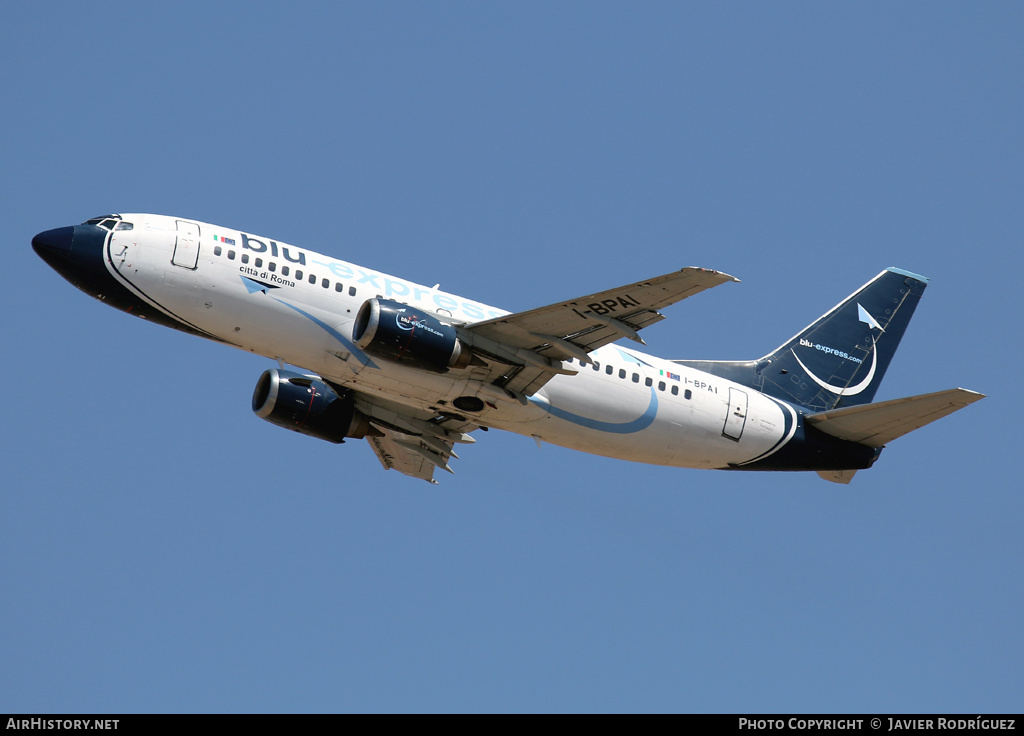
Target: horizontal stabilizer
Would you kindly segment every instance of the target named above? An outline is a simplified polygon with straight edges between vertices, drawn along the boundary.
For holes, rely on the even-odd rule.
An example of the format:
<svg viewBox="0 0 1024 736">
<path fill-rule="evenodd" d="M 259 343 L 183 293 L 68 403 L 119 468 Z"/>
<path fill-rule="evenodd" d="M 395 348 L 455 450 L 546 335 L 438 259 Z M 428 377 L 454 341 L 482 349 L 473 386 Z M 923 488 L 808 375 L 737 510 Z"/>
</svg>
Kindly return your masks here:
<svg viewBox="0 0 1024 736">
<path fill-rule="evenodd" d="M 841 484 L 849 484 L 858 470 L 830 470 L 828 471 L 817 471 L 819 476 L 828 481 Z"/>
<path fill-rule="evenodd" d="M 838 409 L 807 416 L 806 421 L 822 432 L 841 439 L 860 443 L 872 447 L 881 447 L 889 442 L 981 399 L 985 395 L 960 388 L 939 392 Z"/>
</svg>

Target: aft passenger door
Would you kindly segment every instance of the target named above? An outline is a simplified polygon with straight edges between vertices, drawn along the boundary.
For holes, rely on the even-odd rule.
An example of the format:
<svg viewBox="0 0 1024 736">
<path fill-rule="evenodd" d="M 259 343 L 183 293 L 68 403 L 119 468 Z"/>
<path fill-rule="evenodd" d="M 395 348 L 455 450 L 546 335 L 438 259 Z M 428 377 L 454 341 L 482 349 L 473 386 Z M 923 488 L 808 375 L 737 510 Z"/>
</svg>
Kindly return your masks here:
<svg viewBox="0 0 1024 736">
<path fill-rule="evenodd" d="M 730 387 L 729 392 L 729 403 L 725 422 L 722 433 L 726 437 L 736 441 L 740 440 L 745 425 L 748 403 L 748 394 L 744 391 Z"/>
<path fill-rule="evenodd" d="M 177 235 L 175 247 L 172 259 L 172 264 L 187 269 L 196 269 L 199 253 L 200 232 L 197 224 L 177 219 Z"/>
</svg>

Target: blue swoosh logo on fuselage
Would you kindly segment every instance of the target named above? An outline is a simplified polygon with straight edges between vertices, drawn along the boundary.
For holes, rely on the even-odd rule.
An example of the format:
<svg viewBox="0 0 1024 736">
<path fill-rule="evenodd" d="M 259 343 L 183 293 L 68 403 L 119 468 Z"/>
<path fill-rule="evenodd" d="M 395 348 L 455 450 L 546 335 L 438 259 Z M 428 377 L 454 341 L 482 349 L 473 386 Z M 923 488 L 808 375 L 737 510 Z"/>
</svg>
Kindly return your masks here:
<svg viewBox="0 0 1024 736">
<path fill-rule="evenodd" d="M 309 319 L 339 342 L 360 361 L 362 365 L 372 368 L 378 368 L 378 366 L 363 352 L 336 330 L 324 322 L 313 315 L 294 305 L 279 299 L 274 298 L 276 301 L 290 308 Z"/>
<path fill-rule="evenodd" d="M 651 400 L 643 415 L 632 421 L 621 423 L 605 422 L 584 417 L 553 406 L 545 399 L 539 396 L 529 397 L 529 401 L 553 416 L 580 426 L 598 431 L 616 434 L 626 434 L 639 432 L 651 426 L 656 417 L 658 408 L 658 400 L 656 390 L 651 386 Z"/>
</svg>

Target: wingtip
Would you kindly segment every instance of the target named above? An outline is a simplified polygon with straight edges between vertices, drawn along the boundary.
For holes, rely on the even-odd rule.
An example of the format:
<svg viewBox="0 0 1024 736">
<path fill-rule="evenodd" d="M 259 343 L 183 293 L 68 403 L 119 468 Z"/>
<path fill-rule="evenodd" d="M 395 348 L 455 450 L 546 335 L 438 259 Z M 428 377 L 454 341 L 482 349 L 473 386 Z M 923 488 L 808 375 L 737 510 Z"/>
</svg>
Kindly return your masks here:
<svg viewBox="0 0 1024 736">
<path fill-rule="evenodd" d="M 987 397 L 987 395 L 973 390 L 962 388 L 956 389 L 966 395 L 963 397 L 970 403 L 980 400 Z"/>
<path fill-rule="evenodd" d="M 740 283 L 741 280 L 732 275 L 715 269 L 711 269 L 700 267 L 687 267 L 680 270 L 685 271 L 689 270 L 712 274 L 718 277 L 723 281 L 730 281 Z"/>
</svg>

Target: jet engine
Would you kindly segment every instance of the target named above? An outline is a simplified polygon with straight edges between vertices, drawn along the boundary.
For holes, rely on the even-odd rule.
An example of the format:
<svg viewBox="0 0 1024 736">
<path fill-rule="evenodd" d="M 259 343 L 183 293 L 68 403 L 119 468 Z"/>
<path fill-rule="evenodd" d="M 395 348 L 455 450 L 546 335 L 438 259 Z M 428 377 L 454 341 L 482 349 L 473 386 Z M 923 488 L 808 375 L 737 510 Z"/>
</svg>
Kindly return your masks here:
<svg viewBox="0 0 1024 736">
<path fill-rule="evenodd" d="M 262 374 L 253 393 L 252 408 L 257 416 L 278 426 L 310 436 L 341 444 L 346 437 L 361 438 L 379 433 L 370 426 L 368 419 L 355 408 L 354 397 L 350 394 L 339 395 L 329 386 L 316 378 L 278 369 L 270 369 Z"/>
<path fill-rule="evenodd" d="M 390 300 L 375 298 L 366 301 L 360 308 L 353 327 L 353 340 L 360 349 L 379 358 L 438 373 L 445 373 L 451 368 L 464 368 L 472 362 L 473 356 L 472 351 L 460 341 L 453 326 L 442 322 L 424 310 Z"/>
</svg>

